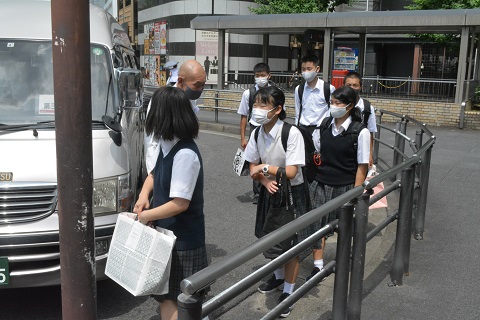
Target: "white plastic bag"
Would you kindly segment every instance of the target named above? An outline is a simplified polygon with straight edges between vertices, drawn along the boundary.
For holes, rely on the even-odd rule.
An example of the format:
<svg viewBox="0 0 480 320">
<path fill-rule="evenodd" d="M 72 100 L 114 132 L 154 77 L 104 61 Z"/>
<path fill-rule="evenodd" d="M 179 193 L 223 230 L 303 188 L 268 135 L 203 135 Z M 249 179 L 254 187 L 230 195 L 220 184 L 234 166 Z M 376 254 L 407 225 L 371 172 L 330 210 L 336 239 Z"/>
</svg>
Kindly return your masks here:
<svg viewBox="0 0 480 320">
<path fill-rule="evenodd" d="M 172 231 L 157 227 L 156 229 L 146 226 L 135 220 L 137 214 L 129 213 L 120 213 L 117 220 L 107 259 L 105 274 L 135 296 L 140 296 L 154 294 L 159 295 L 168 293 L 168 285 L 170 273 L 172 250 L 175 244 L 176 238 Z"/>
</svg>

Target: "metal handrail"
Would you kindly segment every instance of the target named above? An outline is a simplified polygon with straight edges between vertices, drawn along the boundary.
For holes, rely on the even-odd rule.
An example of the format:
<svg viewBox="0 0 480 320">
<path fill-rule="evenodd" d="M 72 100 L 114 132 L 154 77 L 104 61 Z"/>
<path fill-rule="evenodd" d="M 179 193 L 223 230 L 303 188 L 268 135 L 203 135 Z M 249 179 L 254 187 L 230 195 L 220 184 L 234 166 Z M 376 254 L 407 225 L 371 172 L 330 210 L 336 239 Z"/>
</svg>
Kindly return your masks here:
<svg viewBox="0 0 480 320">
<path fill-rule="evenodd" d="M 392 285 L 401 285 L 403 274 L 408 271 L 410 246 L 410 240 L 407 236 L 411 223 L 412 210 L 416 210 L 415 239 L 423 239 L 423 231 L 432 145 L 437 139 L 424 124 L 408 116 L 379 109 L 379 124 L 384 113 L 398 118 L 397 129 L 390 131 L 396 136 L 395 145 L 388 147 L 394 151 L 394 161 L 398 154 L 401 158 L 398 163 L 362 184 L 316 208 L 277 230 L 268 234 L 246 247 L 216 263 L 183 280 L 181 284 L 182 294 L 178 297 L 180 319 L 199 319 L 202 314 L 201 300 L 196 293 L 231 271 L 314 222 L 319 220 L 334 210 L 341 207 L 340 220 L 336 220 L 288 251 L 221 293 L 203 305 L 203 316 L 207 315 L 294 257 L 330 231 L 339 231 L 336 260 L 329 263 L 324 270 L 305 283 L 280 304 L 265 315 L 262 319 L 273 319 L 279 315 L 284 308 L 293 304 L 323 278 L 333 271 L 335 265 L 336 271 L 333 310 L 333 319 L 344 319 L 345 312 L 360 318 L 365 252 L 366 243 L 392 222 L 398 219 L 394 259 L 391 271 Z M 391 213 L 372 230 L 367 233 L 368 207 L 396 189 L 400 189 L 399 208 Z M 407 122 L 420 126 L 417 135 L 427 133 L 428 139 L 423 145 L 419 136 L 414 140 L 406 135 Z M 352 201 L 358 203 L 355 213 L 355 240 L 351 249 L 344 250 L 346 245 L 350 246 L 352 231 L 339 232 L 352 224 L 353 208 Z M 396 180 L 375 196 L 370 197 L 371 190 L 380 183 L 392 178 Z M 348 279 L 350 258 L 354 260 L 351 271 L 350 298 L 347 307 L 346 298 L 348 288 L 344 280 Z M 405 141 L 409 142 L 414 153 L 409 158 L 403 151 Z M 384 125 L 379 125 L 375 142 L 380 142 L 380 132 Z M 197 308 L 195 317 L 184 310 Z M 415 184 L 414 179 L 417 165 L 419 169 Z M 343 280 L 342 285 L 336 283 L 337 277 Z M 412 206 L 415 198 L 417 203 L 416 207 Z"/>
</svg>

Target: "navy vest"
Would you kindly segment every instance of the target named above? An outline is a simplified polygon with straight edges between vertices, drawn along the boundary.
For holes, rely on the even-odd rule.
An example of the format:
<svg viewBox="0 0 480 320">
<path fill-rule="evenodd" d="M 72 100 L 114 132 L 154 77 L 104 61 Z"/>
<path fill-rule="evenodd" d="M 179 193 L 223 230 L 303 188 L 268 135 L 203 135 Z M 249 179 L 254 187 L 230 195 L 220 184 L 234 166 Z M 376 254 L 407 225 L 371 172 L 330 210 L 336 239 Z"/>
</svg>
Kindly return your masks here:
<svg viewBox="0 0 480 320">
<path fill-rule="evenodd" d="M 358 166 L 357 157 L 357 149 L 355 145 L 358 141 L 352 141 L 352 122 L 347 130 L 337 136 L 333 136 L 330 123 L 320 134 L 321 148 L 320 152 L 321 156 L 321 164 L 318 168 L 316 177 L 314 179 L 321 183 L 332 186 L 343 186 L 353 184 L 355 183 L 356 174 Z M 354 135 L 358 139 L 358 135 Z"/>
<path fill-rule="evenodd" d="M 205 244 L 205 226 L 203 209 L 204 203 L 203 191 L 204 187 L 203 166 L 202 159 L 197 146 L 192 138 L 189 140 L 179 140 L 165 158 L 163 156 L 163 150 L 160 151 L 154 171 L 153 207 L 157 207 L 166 203 L 172 200 L 169 196 L 172 173 L 173 161 L 177 152 L 182 149 L 190 149 L 196 153 L 200 161 L 201 166 L 191 201 L 187 210 L 175 216 L 169 218 L 156 220 L 156 225 L 163 228 L 171 230 L 177 238 L 175 246 L 177 250 L 189 250 L 197 248 Z"/>
</svg>

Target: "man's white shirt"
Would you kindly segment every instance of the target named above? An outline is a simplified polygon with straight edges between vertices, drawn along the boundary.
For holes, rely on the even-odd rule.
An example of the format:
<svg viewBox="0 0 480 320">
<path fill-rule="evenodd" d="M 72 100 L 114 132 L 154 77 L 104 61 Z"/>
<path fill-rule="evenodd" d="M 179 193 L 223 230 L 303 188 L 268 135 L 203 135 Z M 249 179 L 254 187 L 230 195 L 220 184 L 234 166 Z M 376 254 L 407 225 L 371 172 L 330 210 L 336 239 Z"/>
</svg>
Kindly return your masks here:
<svg viewBox="0 0 480 320">
<path fill-rule="evenodd" d="M 324 80 L 318 79 L 316 84 L 313 89 L 308 86 L 308 83 L 305 83 L 302 101 L 302 110 L 301 119 L 297 119 L 300 112 L 300 100 L 298 94 L 298 92 L 300 85 L 295 88 L 295 123 L 305 125 L 313 125 L 317 126 L 321 124 L 322 120 L 329 115 L 328 103 L 325 99 L 324 87 Z M 334 86 L 330 84 L 330 95 L 336 90 Z"/>
</svg>

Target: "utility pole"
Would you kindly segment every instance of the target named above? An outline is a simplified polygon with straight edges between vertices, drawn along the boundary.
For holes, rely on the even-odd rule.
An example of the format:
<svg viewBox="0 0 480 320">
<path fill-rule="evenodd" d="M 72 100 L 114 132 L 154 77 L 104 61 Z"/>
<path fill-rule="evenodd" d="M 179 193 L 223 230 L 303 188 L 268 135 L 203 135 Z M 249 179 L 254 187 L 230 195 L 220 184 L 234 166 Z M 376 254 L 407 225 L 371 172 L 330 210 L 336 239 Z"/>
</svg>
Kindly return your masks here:
<svg viewBox="0 0 480 320">
<path fill-rule="evenodd" d="M 89 5 L 86 0 L 51 0 L 52 20 L 52 43 L 56 137 L 57 170 L 61 278 L 62 304 L 63 319 L 96 319 L 95 241 L 94 236 L 94 221 L 92 209 L 92 195 L 93 167 L 92 163 L 91 92 Z"/>
</svg>

